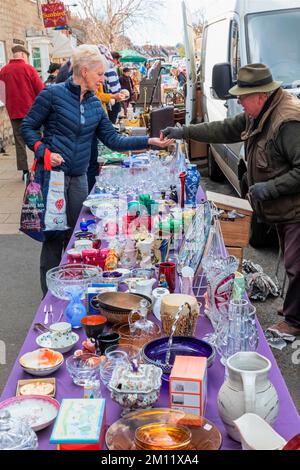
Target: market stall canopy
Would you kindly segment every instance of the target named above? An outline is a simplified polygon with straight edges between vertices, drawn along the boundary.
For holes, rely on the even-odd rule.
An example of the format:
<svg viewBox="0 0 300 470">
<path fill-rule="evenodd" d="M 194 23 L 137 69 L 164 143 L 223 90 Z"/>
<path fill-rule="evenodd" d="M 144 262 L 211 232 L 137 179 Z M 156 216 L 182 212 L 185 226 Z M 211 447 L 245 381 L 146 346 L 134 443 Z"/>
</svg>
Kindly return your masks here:
<svg viewBox="0 0 300 470">
<path fill-rule="evenodd" d="M 68 58 L 72 55 L 73 51 L 73 47 L 71 41 L 67 36 L 62 33 L 56 30 L 52 41 L 53 45 L 53 49 L 51 55 L 51 60 L 58 59 Z"/>
<path fill-rule="evenodd" d="M 125 49 L 120 52 L 121 56 L 120 62 L 126 62 L 141 63 L 146 61 L 148 59 L 147 58 L 136 51 L 131 49 Z"/>
</svg>

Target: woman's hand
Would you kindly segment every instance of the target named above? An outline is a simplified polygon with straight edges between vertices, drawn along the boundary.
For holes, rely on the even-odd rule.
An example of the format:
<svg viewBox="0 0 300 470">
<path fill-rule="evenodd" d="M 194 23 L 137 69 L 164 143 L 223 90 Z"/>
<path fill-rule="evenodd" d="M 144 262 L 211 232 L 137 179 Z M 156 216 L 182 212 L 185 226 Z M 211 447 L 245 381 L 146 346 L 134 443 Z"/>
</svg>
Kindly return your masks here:
<svg viewBox="0 0 300 470">
<path fill-rule="evenodd" d="M 50 158 L 50 162 L 52 167 L 56 167 L 61 165 L 64 161 L 63 157 L 60 155 L 56 153 L 51 153 Z"/>
<path fill-rule="evenodd" d="M 169 139 L 165 138 L 164 139 L 156 138 L 149 138 L 148 141 L 148 145 L 152 145 L 161 148 L 165 148 L 172 144 L 174 144 L 174 140 L 173 139 Z"/>
<path fill-rule="evenodd" d="M 114 93 L 116 94 L 112 94 L 112 98 L 117 102 L 123 101 L 125 97 L 124 94 L 120 93 Z"/>
</svg>

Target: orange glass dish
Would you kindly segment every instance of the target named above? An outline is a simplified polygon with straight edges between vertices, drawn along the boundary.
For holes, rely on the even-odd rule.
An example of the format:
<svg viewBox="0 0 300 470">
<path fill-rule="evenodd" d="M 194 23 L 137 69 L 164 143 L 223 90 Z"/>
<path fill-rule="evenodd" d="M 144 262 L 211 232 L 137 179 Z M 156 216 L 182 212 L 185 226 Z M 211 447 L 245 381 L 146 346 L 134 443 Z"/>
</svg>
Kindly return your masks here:
<svg viewBox="0 0 300 470">
<path fill-rule="evenodd" d="M 167 423 L 159 424 L 161 423 L 151 423 L 137 428 L 135 435 L 135 445 L 137 450 L 183 450 L 188 449 L 191 442 L 192 435 L 190 430 L 185 426 L 167 424 Z"/>
</svg>

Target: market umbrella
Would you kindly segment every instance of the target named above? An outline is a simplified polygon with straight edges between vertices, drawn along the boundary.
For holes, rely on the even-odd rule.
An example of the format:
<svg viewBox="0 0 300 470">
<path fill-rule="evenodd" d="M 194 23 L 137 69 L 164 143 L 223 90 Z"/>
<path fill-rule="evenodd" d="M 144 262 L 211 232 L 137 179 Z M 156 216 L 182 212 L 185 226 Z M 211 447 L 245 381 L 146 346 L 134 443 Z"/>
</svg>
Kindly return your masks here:
<svg viewBox="0 0 300 470">
<path fill-rule="evenodd" d="M 125 49 L 120 52 L 121 56 L 120 62 L 126 62 L 141 63 L 146 61 L 147 59 L 146 57 L 142 55 L 138 52 L 134 50 L 130 49 Z"/>
</svg>

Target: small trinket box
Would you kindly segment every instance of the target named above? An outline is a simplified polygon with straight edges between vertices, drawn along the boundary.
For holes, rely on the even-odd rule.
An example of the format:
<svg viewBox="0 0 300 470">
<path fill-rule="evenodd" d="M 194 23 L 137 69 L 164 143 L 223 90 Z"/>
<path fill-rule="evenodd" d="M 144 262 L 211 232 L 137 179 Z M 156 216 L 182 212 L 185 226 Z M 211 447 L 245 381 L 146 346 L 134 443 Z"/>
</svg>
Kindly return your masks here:
<svg viewBox="0 0 300 470">
<path fill-rule="evenodd" d="M 189 356 L 176 356 L 174 364 L 170 376 L 169 388 L 170 408 L 181 410 L 188 414 L 194 414 L 198 416 L 204 416 L 207 397 L 207 358 L 203 357 Z"/>
<path fill-rule="evenodd" d="M 105 399 L 95 399 L 91 400 L 83 399 L 63 399 L 61 403 L 60 409 L 54 425 L 53 431 L 50 440 L 50 444 L 57 444 L 59 450 L 102 450 L 104 445 L 105 425 Z"/>
</svg>

